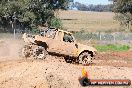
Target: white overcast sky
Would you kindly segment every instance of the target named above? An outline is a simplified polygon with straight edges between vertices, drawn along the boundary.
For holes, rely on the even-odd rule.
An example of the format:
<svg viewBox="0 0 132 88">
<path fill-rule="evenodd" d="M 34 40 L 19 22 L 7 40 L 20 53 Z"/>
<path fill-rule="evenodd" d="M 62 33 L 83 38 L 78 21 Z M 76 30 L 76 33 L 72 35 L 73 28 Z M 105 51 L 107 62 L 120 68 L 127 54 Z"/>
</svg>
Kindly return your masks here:
<svg viewBox="0 0 132 88">
<path fill-rule="evenodd" d="M 93 5 L 102 4 L 108 4 L 112 3 L 107 0 L 74 0 L 74 2 L 79 2 L 87 5 L 90 4 L 95 4 Z"/>
</svg>

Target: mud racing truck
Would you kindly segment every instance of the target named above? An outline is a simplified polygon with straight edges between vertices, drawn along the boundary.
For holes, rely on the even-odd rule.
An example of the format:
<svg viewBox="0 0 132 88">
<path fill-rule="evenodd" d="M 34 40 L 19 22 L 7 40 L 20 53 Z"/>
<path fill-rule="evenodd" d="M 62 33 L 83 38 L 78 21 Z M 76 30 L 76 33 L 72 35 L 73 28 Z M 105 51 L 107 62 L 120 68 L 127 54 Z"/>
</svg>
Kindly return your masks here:
<svg viewBox="0 0 132 88">
<path fill-rule="evenodd" d="M 45 59 L 48 54 L 54 54 L 62 56 L 68 59 L 69 57 L 69 59 L 73 58 L 75 59 L 71 61 L 73 61 L 80 64 L 86 65 L 91 63 L 92 61 L 92 60 L 96 54 L 97 50 L 94 48 L 90 46 L 84 45 L 76 42 L 75 38 L 74 37 L 70 32 L 54 28 L 47 28 L 47 29 L 41 32 L 40 35 L 33 35 L 24 33 L 22 38 L 24 39 L 25 44 L 23 49 L 22 50 L 22 55 L 27 58 L 28 57 L 32 57 L 36 59 Z"/>
</svg>

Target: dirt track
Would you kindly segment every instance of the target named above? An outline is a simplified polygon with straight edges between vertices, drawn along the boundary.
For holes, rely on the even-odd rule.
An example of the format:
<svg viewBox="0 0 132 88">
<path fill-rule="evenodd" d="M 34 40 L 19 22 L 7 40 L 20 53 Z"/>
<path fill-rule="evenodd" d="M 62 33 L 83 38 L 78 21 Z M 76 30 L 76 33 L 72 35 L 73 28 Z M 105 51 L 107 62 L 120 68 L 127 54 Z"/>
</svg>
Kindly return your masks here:
<svg viewBox="0 0 132 88">
<path fill-rule="evenodd" d="M 18 52 L 22 44 L 22 42 L 19 42 L 15 41 L 15 44 L 13 41 L 9 43 L 9 41 L 5 42 L 6 41 L 1 41 L 0 46 L 0 88 L 82 88 L 78 81 L 78 77 L 81 76 L 81 70 L 83 67 L 84 66 L 79 65 L 71 64 L 65 62 L 64 59 L 59 58 L 57 57 L 49 56 L 44 60 L 33 60 L 29 58 L 29 59 L 20 58 L 18 55 Z M 105 53 L 97 56 L 95 60 L 91 66 L 85 66 L 84 68 L 88 71 L 90 79 L 103 79 L 103 78 L 107 79 L 111 78 L 112 79 L 128 79 L 132 80 L 132 62 L 131 51 L 127 52 L 113 53 Z M 102 87 L 100 86 L 98 87 L 89 87 L 92 88 L 132 88 L 132 86 L 126 87 L 104 87 L 106 86 Z M 129 55 L 127 55 L 123 53 L 127 53 Z M 17 47 L 17 48 L 12 47 L 14 46 Z"/>
</svg>

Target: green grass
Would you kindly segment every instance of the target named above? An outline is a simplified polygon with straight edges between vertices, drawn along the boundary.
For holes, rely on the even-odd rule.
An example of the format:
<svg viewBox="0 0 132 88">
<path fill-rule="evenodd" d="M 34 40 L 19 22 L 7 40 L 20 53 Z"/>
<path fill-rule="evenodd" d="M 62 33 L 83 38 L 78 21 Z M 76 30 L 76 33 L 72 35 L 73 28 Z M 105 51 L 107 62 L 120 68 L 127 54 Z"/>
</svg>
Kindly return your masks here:
<svg viewBox="0 0 132 88">
<path fill-rule="evenodd" d="M 95 48 L 100 52 L 113 51 L 126 51 L 130 49 L 131 48 L 127 45 L 119 45 L 110 44 L 106 45 L 94 45 Z"/>
</svg>

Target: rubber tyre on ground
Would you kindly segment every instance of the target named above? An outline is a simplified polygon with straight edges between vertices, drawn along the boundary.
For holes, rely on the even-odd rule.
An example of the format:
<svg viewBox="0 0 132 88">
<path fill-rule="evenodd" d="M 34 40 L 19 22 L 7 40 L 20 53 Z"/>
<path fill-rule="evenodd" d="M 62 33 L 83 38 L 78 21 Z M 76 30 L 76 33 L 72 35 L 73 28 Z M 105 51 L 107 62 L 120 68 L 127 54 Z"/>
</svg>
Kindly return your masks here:
<svg viewBox="0 0 132 88">
<path fill-rule="evenodd" d="M 31 47 L 28 45 L 24 45 L 24 46 L 21 50 L 21 55 L 19 56 L 23 57 L 27 57 L 26 58 L 31 56 Z"/>
<path fill-rule="evenodd" d="M 48 54 L 48 53 L 45 49 L 45 48 L 41 46 L 37 46 L 37 47 L 33 49 L 33 58 L 36 59 L 41 59 L 41 60 L 45 59 Z"/>
<path fill-rule="evenodd" d="M 88 52 L 84 52 L 80 54 L 78 58 L 78 63 L 83 65 L 87 65 L 91 64 L 92 60 L 92 57 L 90 53 Z"/>
</svg>

